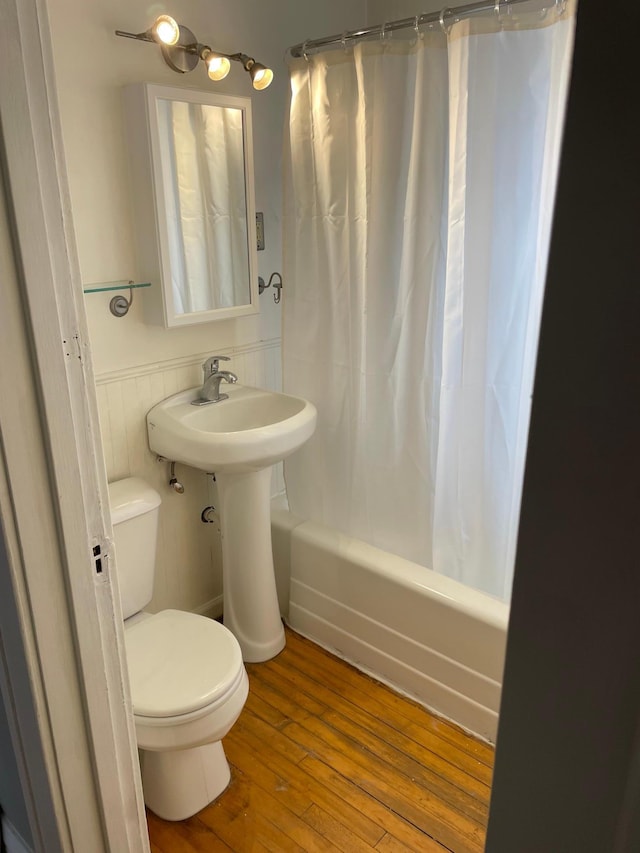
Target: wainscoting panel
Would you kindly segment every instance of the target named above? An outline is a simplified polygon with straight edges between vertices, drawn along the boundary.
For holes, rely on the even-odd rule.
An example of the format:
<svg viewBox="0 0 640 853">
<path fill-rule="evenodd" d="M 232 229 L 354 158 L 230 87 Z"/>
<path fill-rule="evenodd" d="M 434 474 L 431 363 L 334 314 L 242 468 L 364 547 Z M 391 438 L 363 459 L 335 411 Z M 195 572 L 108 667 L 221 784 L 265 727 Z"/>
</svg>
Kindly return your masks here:
<svg viewBox="0 0 640 853">
<path fill-rule="evenodd" d="M 146 414 L 157 402 L 181 390 L 199 385 L 202 380 L 201 364 L 211 352 L 102 375 L 96 378 L 97 393 L 106 469 L 109 482 L 132 476 L 142 477 L 160 493 L 161 499 L 157 565 L 154 594 L 149 610 L 154 611 L 170 607 L 216 616 L 221 612 L 222 580 L 219 525 L 201 523 L 201 512 L 211 501 L 211 491 L 207 475 L 187 466 L 176 465 L 176 475 L 185 488 L 184 495 L 179 495 L 168 487 L 168 463 L 159 461 L 147 446 Z M 277 390 L 281 387 L 280 340 L 273 340 L 219 352 L 230 357 L 229 369 L 236 373 L 241 383 Z M 284 489 L 281 465 L 274 468 L 272 487 L 274 495 Z"/>
</svg>

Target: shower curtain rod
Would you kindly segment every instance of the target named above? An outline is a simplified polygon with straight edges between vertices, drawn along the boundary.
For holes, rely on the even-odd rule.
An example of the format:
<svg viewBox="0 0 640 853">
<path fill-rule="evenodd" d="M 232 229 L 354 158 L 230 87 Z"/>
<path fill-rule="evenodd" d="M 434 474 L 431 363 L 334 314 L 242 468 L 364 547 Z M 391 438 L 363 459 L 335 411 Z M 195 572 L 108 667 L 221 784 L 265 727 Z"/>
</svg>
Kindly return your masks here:
<svg viewBox="0 0 640 853">
<path fill-rule="evenodd" d="M 302 57 L 310 50 L 336 45 L 346 46 L 347 42 L 378 36 L 383 37 L 387 33 L 403 29 L 416 29 L 423 25 L 436 23 L 444 27 L 448 20 L 455 19 L 456 21 L 474 14 L 490 11 L 498 13 L 520 3 L 529 3 L 533 0 L 497 0 L 493 2 L 481 1 L 450 8 L 445 7 L 440 12 L 424 13 L 413 17 L 401 19 L 361 29 L 348 31 L 339 34 L 316 39 L 311 39 L 288 48 L 289 55 L 294 58 Z M 566 0 L 555 0 L 555 5 L 566 6 Z"/>
</svg>

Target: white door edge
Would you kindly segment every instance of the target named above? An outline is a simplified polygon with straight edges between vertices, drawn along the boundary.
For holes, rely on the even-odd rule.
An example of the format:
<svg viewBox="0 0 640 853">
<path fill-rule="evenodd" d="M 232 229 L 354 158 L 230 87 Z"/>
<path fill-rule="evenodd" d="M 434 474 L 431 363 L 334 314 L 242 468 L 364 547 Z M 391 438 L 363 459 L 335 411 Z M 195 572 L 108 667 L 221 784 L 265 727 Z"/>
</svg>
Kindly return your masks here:
<svg viewBox="0 0 640 853">
<path fill-rule="evenodd" d="M 44 0 L 0 0 L 0 143 L 5 164 L 6 220 L 0 226 L 3 286 L 0 290 L 0 452 L 0 505 L 9 569 L 5 582 L 12 588 L 13 613 L 0 613 L 3 628 L 15 614 L 16 642 L 25 655 L 12 654 L 3 669 L 12 702 L 21 702 L 21 686 L 30 685 L 38 731 L 21 731 L 22 740 L 34 734 L 42 742 L 42 769 L 49 788 L 62 850 L 123 853 L 149 850 L 124 654 L 122 622 L 113 562 L 106 479 L 100 444 L 95 392 L 56 102 L 49 30 Z M 38 775 L 33 759 L 24 765 Z M 47 851 L 55 849 L 51 838 L 47 839 Z"/>
</svg>

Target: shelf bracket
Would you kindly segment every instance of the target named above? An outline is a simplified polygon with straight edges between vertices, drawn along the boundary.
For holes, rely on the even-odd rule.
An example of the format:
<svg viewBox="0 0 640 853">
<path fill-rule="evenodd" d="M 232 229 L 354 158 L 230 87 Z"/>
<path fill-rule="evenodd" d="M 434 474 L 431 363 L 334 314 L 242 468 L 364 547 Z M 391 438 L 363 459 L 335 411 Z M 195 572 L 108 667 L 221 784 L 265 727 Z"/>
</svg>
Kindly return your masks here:
<svg viewBox="0 0 640 853">
<path fill-rule="evenodd" d="M 110 312 L 117 317 L 122 317 L 127 314 L 132 304 L 134 292 L 133 283 L 132 281 L 129 289 L 130 297 L 128 301 L 122 294 L 115 295 L 110 301 L 109 306 Z"/>
</svg>

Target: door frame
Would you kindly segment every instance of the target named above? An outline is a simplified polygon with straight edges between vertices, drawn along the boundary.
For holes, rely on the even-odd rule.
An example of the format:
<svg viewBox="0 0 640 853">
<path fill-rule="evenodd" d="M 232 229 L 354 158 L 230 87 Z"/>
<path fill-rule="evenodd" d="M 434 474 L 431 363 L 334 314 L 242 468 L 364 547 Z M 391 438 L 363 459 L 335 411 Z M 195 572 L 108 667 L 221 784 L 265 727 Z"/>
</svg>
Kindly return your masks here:
<svg viewBox="0 0 640 853">
<path fill-rule="evenodd" d="M 0 685 L 7 712 L 36 850 L 148 852 L 149 847 L 125 659 L 122 620 L 115 573 L 106 476 L 102 454 L 93 370 L 72 221 L 54 79 L 50 32 L 44 0 L 0 0 L 0 156 L 2 172 L 0 207 L 0 313 L 3 328 L 0 337 L 0 659 Z"/>
</svg>

